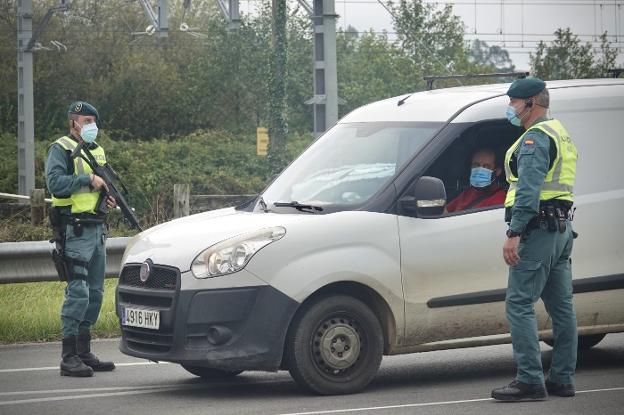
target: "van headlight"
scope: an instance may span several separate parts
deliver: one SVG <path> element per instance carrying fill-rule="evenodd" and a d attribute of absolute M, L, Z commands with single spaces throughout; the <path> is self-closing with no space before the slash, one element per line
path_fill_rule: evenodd
<path fill-rule="evenodd" d="M 265 229 L 242 235 L 220 242 L 208 248 L 200 253 L 193 261 L 191 267 L 191 271 L 196 278 L 208 278 L 220 276 L 236 272 L 244 268 L 253 256 L 261 249 L 269 244 L 282 238 L 286 234 L 286 229 L 282 227 L 275 227 L 273 228 Z"/>

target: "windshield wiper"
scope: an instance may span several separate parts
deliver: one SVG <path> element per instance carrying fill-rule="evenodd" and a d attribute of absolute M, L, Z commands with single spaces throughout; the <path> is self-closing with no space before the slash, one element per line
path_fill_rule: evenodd
<path fill-rule="evenodd" d="M 276 202 L 272 204 L 276 207 L 291 207 L 295 208 L 300 211 L 304 211 L 309 213 L 313 213 L 316 211 L 323 211 L 323 208 L 319 206 L 316 206 L 308 204 L 302 204 L 296 201 L 293 201 L 289 202 Z"/>
<path fill-rule="evenodd" d="M 263 212 L 268 213 L 269 211 L 268 207 L 262 196 L 259 196 L 258 203 L 263 211 Z"/>

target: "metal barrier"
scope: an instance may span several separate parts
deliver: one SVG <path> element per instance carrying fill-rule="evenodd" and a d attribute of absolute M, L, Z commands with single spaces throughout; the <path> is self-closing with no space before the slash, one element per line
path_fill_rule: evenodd
<path fill-rule="evenodd" d="M 4 198 L 17 200 L 30 201 L 31 197 L 29 196 L 13 194 L 0 192 L 0 198 Z M 53 201 L 49 198 L 44 199 L 46 203 L 50 203 Z"/>
<path fill-rule="evenodd" d="M 0 243 L 0 284 L 48 281 L 58 281 L 58 277 L 52 261 L 51 251 L 54 245 L 48 241 L 33 241 L 31 242 L 10 242 Z M 107 278 L 117 277 L 120 273 L 121 259 L 130 237 L 108 238 L 106 246 L 107 259 L 106 264 L 106 274 Z"/>

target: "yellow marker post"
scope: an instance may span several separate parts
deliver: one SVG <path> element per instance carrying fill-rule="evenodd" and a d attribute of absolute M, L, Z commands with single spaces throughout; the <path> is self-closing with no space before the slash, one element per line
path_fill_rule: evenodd
<path fill-rule="evenodd" d="M 258 127 L 257 130 L 257 155 L 262 156 L 266 156 L 268 153 L 269 139 L 268 128 Z"/>

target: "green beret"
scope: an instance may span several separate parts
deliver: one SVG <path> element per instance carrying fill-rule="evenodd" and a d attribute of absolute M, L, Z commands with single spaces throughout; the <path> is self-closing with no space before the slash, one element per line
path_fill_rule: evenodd
<path fill-rule="evenodd" d="M 96 117 L 96 121 L 99 121 L 99 115 L 97 109 L 86 101 L 76 101 L 69 105 L 68 112 L 69 114 L 88 115 L 92 115 Z"/>
<path fill-rule="evenodd" d="M 541 92 L 546 87 L 546 83 L 542 80 L 536 77 L 525 77 L 527 78 L 518 79 L 513 82 L 507 91 L 507 95 L 512 98 L 529 98 Z"/>

